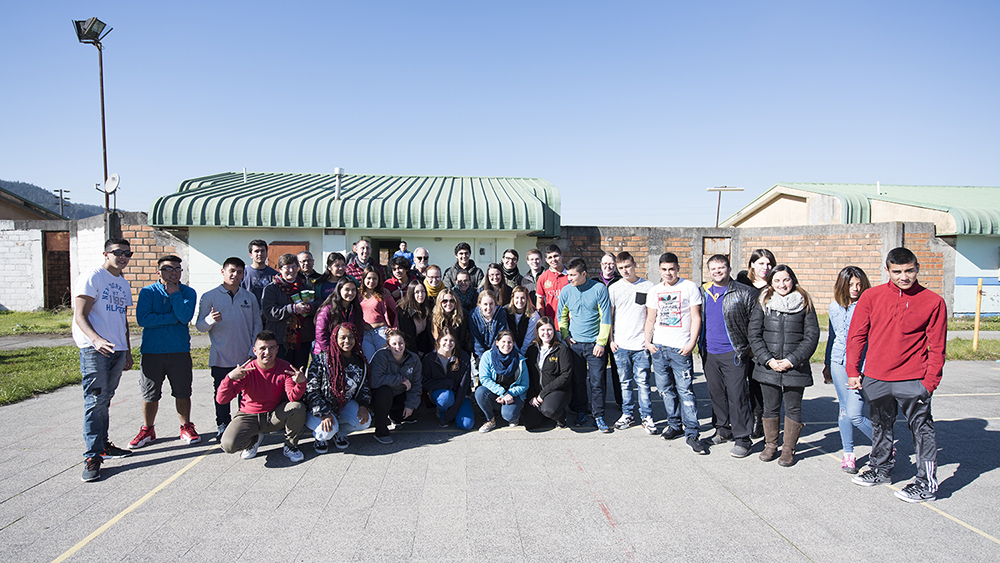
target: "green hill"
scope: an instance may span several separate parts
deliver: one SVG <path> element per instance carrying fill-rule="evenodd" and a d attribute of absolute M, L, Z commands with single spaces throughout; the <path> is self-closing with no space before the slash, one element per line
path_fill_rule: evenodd
<path fill-rule="evenodd" d="M 0 187 L 25 199 L 58 213 L 59 211 L 58 196 L 50 191 L 29 183 L 14 181 L 0 180 Z M 104 208 L 98 205 L 80 204 L 69 201 L 64 204 L 63 215 L 70 219 L 79 219 L 103 214 Z M 72 198 L 72 193 L 67 196 Z"/>

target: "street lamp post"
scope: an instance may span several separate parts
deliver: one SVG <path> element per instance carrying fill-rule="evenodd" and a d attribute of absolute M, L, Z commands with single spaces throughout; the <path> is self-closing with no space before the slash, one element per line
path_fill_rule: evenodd
<path fill-rule="evenodd" d="M 722 192 L 726 191 L 731 192 L 741 192 L 745 189 L 738 187 L 734 187 L 722 186 L 720 187 L 707 188 L 707 192 L 718 192 L 717 214 L 716 218 L 715 227 L 718 228 L 719 224 L 721 205 L 721 198 Z"/>
<path fill-rule="evenodd" d="M 109 178 L 108 172 L 105 115 L 103 73 L 103 47 L 100 41 L 114 28 L 108 28 L 105 32 L 106 24 L 95 17 L 84 20 L 73 20 L 74 28 L 80 42 L 94 45 L 97 49 L 99 54 L 99 67 L 102 137 L 104 182 Z M 105 189 L 105 209 L 106 213 L 110 213 L 110 195 Z"/>

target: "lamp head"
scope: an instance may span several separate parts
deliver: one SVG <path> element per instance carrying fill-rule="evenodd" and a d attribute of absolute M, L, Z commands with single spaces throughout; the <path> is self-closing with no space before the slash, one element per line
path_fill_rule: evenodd
<path fill-rule="evenodd" d="M 85 20 L 74 20 L 73 23 L 78 39 L 82 43 L 89 43 L 94 44 L 99 43 L 107 24 L 94 17 Z"/>

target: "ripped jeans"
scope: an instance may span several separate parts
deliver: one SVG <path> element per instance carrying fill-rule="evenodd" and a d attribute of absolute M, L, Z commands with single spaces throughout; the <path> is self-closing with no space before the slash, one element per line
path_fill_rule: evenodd
<path fill-rule="evenodd" d="M 686 436 L 698 438 L 699 424 L 695 396 L 692 389 L 693 369 L 693 360 L 691 355 L 685 356 L 681 355 L 678 348 L 657 345 L 657 352 L 652 354 L 652 364 L 657 390 L 662 398 L 667 415 L 668 427 L 677 430 L 683 428 Z"/>

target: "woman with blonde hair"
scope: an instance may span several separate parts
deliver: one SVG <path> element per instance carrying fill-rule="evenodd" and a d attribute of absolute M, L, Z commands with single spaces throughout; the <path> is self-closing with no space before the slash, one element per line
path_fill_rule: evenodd
<path fill-rule="evenodd" d="M 449 327 L 455 330 L 459 348 L 467 353 L 471 353 L 468 321 L 457 294 L 451 289 L 441 289 L 435 302 L 431 317 L 431 327 L 432 335 L 435 341 L 439 338 L 444 327 Z"/>
<path fill-rule="evenodd" d="M 793 270 L 788 265 L 777 265 L 768 275 L 768 286 L 761 292 L 758 303 L 751 315 L 749 327 L 749 340 L 754 353 L 754 364 L 753 378 L 761 384 L 763 399 L 763 426 L 765 437 L 765 447 L 759 458 L 763 461 L 770 461 L 777 457 L 781 406 L 785 408 L 785 432 L 778 464 L 784 467 L 793 465 L 796 446 L 802 428 L 801 405 L 805 387 L 813 385 L 809 361 L 818 344 L 819 330 L 814 306 L 808 293 L 798 283 Z"/>

